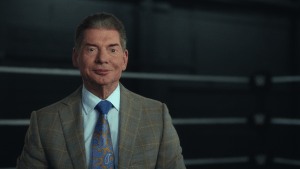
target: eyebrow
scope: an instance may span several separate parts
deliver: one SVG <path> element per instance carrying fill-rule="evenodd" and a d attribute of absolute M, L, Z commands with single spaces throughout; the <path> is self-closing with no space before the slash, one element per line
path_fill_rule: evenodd
<path fill-rule="evenodd" d="M 86 43 L 85 46 L 93 46 L 98 47 L 96 44 Z M 117 43 L 113 44 L 108 45 L 108 47 L 121 46 Z"/>
<path fill-rule="evenodd" d="M 119 46 L 121 46 L 117 43 L 113 44 L 108 45 L 108 47 Z"/>
<path fill-rule="evenodd" d="M 97 45 L 89 43 L 86 43 L 85 46 L 93 46 L 97 47 Z"/>

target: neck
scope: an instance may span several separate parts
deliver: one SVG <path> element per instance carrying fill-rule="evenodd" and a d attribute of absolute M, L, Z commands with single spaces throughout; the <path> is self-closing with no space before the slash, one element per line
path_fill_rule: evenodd
<path fill-rule="evenodd" d="M 107 85 L 100 85 L 96 84 L 84 83 L 85 88 L 90 92 L 96 96 L 103 100 L 107 99 L 114 91 L 117 88 L 118 84 L 119 83 Z"/>

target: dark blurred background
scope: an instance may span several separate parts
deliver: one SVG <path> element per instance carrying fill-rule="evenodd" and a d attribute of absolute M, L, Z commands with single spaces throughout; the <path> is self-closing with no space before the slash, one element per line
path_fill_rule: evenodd
<path fill-rule="evenodd" d="M 131 91 L 167 104 L 176 129 L 179 135 L 187 168 L 216 169 L 251 169 L 255 168 L 290 169 L 300 167 L 300 108 L 299 104 L 300 54 L 300 0 L 188 0 L 182 1 L 160 0 L 35 0 L 11 0 L 9 1 L 0 1 L 0 100 L 0 168 L 14 168 L 18 157 L 22 150 L 31 112 L 63 99 L 77 89 L 82 83 L 80 76 L 71 76 L 63 72 L 76 71 L 72 64 L 72 49 L 74 45 L 74 35 L 76 26 L 88 15 L 100 12 L 112 13 L 123 22 L 127 31 L 129 56 L 129 65 L 121 80 L 122 84 Z M 60 74 L 51 74 L 55 67 L 60 69 Z M 43 70 L 50 74 L 40 74 Z"/>

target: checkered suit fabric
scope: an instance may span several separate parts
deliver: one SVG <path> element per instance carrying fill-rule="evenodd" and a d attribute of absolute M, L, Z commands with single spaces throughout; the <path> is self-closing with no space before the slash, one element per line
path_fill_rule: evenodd
<path fill-rule="evenodd" d="M 151 169 L 153 168 L 166 169 L 172 168 L 177 169 L 181 169 L 185 168 L 183 157 L 181 153 L 182 151 L 177 133 L 173 125 L 166 105 L 159 102 L 133 93 L 122 87 L 121 90 L 121 107 L 120 122 L 119 151 L 125 152 L 119 155 L 119 168 L 122 169 L 128 168 L 133 169 L 138 169 L 142 168 Z M 129 155 L 131 160 L 127 160 Z"/>
<path fill-rule="evenodd" d="M 119 161 L 118 165 L 119 169 L 151 169 L 155 168 L 162 169 L 166 169 L 170 168 L 177 169 L 181 169 L 185 168 L 181 149 L 178 136 L 172 122 L 166 105 L 154 100 L 146 98 L 131 92 L 120 84 L 121 96 L 119 134 L 119 153 L 118 157 Z M 83 128 L 81 110 L 81 94 L 82 86 L 76 92 L 61 101 L 42 109 L 32 113 L 31 118 L 30 126 L 26 135 L 24 149 L 17 161 L 17 169 L 22 168 L 34 168 L 73 169 L 86 169 L 86 158 L 83 133 Z"/>

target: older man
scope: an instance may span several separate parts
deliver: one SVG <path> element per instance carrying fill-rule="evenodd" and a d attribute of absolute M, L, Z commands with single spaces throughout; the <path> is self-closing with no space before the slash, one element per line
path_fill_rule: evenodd
<path fill-rule="evenodd" d="M 24 149 L 17 161 L 17 168 L 48 168 L 63 169 L 76 168 L 80 169 L 91 168 L 118 168 L 122 169 L 133 168 L 139 169 L 162 168 L 185 168 L 178 136 L 172 124 L 166 105 L 157 101 L 146 98 L 131 92 L 119 83 L 122 71 L 126 70 L 128 59 L 128 52 L 126 48 L 126 36 L 124 27 L 120 21 L 112 15 L 104 13 L 89 16 L 76 28 L 75 45 L 73 52 L 73 65 L 79 68 L 83 81 L 83 85 L 68 97 L 54 104 L 32 113 L 29 129 L 26 135 Z"/>

